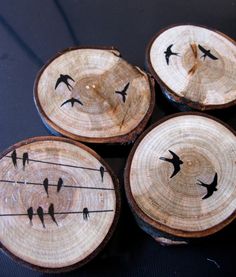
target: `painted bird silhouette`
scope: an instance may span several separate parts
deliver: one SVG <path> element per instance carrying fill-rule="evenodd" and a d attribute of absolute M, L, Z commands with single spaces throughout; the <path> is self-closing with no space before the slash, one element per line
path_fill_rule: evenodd
<path fill-rule="evenodd" d="M 25 170 L 25 167 L 26 163 L 29 164 L 29 157 L 27 152 L 26 152 L 24 153 L 23 154 L 23 170 Z"/>
<path fill-rule="evenodd" d="M 49 197 L 48 191 L 49 181 L 48 183 L 48 178 L 45 178 L 43 182 L 43 185 L 45 190 L 47 194 L 47 197 Z"/>
<path fill-rule="evenodd" d="M 43 226 L 43 228 L 45 228 L 44 219 L 44 215 L 43 208 L 41 206 L 37 209 L 37 213 L 40 220 Z"/>
<path fill-rule="evenodd" d="M 211 53 L 209 52 L 211 51 L 206 49 L 200 45 L 198 45 L 198 47 L 203 54 L 201 57 L 202 58 L 203 56 L 204 61 L 206 57 L 208 57 L 214 60 L 215 60 L 219 59 L 216 57 Z"/>
<path fill-rule="evenodd" d="M 127 91 L 130 84 L 131 83 L 127 83 L 123 89 L 124 90 L 119 91 L 115 91 L 115 93 L 122 95 L 122 99 L 125 104 L 127 94 L 126 90 Z"/>
<path fill-rule="evenodd" d="M 72 97 L 72 98 L 67 100 L 61 104 L 61 107 L 66 104 L 69 103 L 71 103 L 72 108 L 76 102 L 77 103 L 81 105 L 83 105 L 83 103 L 78 99 L 76 99 Z"/>
<path fill-rule="evenodd" d="M 104 172 L 105 170 L 103 166 L 100 167 L 100 172 L 102 181 L 103 183 Z"/>
<path fill-rule="evenodd" d="M 57 226 L 58 224 L 55 218 L 54 211 L 54 205 L 55 204 L 51 203 L 48 210 L 48 214 L 50 215 L 52 219 L 56 224 Z"/>
<path fill-rule="evenodd" d="M 83 218 L 84 220 L 88 220 L 89 215 L 89 211 L 88 208 L 85 207 L 83 210 Z"/>
<path fill-rule="evenodd" d="M 12 161 L 15 168 L 17 167 L 17 155 L 16 150 L 14 150 L 11 155 Z"/>
<path fill-rule="evenodd" d="M 180 160 L 179 156 L 174 153 L 173 151 L 169 150 L 168 150 L 172 156 L 171 160 L 170 158 L 160 157 L 159 159 L 164 161 L 169 162 L 174 165 L 174 170 L 171 176 L 169 177 L 171 178 L 175 176 L 180 170 L 180 165 L 184 163 L 182 162 L 184 161 Z"/>
<path fill-rule="evenodd" d="M 180 54 L 178 53 L 172 52 L 171 47 L 172 49 L 173 44 L 172 44 L 168 46 L 166 50 L 167 51 L 164 51 L 166 62 L 168 66 L 169 64 L 169 62 L 170 56 L 174 55 L 178 56 Z"/>
<path fill-rule="evenodd" d="M 63 182 L 62 178 L 59 178 L 57 185 L 57 192 L 59 193 L 62 187 L 63 183 Z"/>
<path fill-rule="evenodd" d="M 27 213 L 30 221 L 31 226 L 32 224 L 33 212 L 33 208 L 31 207 L 27 209 Z"/>
<path fill-rule="evenodd" d="M 60 74 L 60 76 L 57 80 L 55 87 L 55 91 L 61 82 L 62 83 L 66 84 L 67 87 L 70 91 L 74 88 L 69 84 L 68 80 L 70 80 L 74 82 L 75 82 L 73 78 L 68 75 L 66 75 Z"/>
<path fill-rule="evenodd" d="M 198 182 L 197 184 L 207 188 L 207 194 L 201 199 L 206 199 L 211 196 L 214 192 L 215 191 L 217 191 L 216 185 L 217 187 L 218 177 L 216 172 L 213 180 L 212 183 L 208 184 L 201 182 L 203 181 L 198 180 L 199 184 Z"/>

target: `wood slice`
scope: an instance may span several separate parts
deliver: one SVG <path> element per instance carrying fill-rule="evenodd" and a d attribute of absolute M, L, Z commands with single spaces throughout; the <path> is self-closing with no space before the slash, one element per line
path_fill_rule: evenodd
<path fill-rule="evenodd" d="M 119 52 L 113 48 L 90 48 L 81 47 L 66 50 L 55 57 L 46 64 L 37 76 L 35 84 L 34 93 L 35 102 L 42 120 L 51 131 L 56 134 L 61 134 L 76 140 L 97 143 L 121 143 L 133 141 L 144 128 L 153 110 L 155 101 L 154 90 L 154 81 L 146 73 L 122 59 Z"/>
<path fill-rule="evenodd" d="M 235 76 L 236 66 L 236 45 L 235 41 L 224 34 L 204 27 L 189 25 L 177 25 L 163 30 L 156 35 L 151 41 L 147 49 L 147 65 L 152 74 L 161 86 L 165 96 L 170 100 L 180 105 L 181 110 L 184 106 L 199 110 L 205 110 L 225 108 L 236 104 L 236 80 Z"/>
<path fill-rule="evenodd" d="M 37 270 L 48 272 L 59 272 L 68 271 L 83 265 L 93 258 L 104 246 L 111 236 L 117 223 L 120 207 L 120 199 L 117 179 L 111 171 L 108 165 L 91 149 L 79 143 L 64 138 L 44 137 L 38 137 L 23 141 L 11 147 L 0 156 L 0 240 L 2 249 L 16 260 Z"/>
<path fill-rule="evenodd" d="M 169 117 L 165 118 L 152 126 L 144 133 L 140 137 L 135 144 L 128 158 L 125 173 L 125 187 L 128 200 L 140 226 L 162 244 L 178 244 L 187 243 L 190 239 L 207 236 L 216 232 L 232 221 L 236 216 L 236 169 L 235 165 L 236 141 L 235 133 L 222 123 L 212 117 L 206 116 L 200 113 L 180 113 Z"/>

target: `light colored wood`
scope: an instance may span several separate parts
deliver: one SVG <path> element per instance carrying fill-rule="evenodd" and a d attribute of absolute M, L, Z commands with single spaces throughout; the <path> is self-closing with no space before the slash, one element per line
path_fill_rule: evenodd
<path fill-rule="evenodd" d="M 175 115 L 156 124 L 138 139 L 129 157 L 126 168 L 126 190 L 128 199 L 135 214 L 143 221 L 143 225 L 149 225 L 157 230 L 156 234 L 152 231 L 154 237 L 165 244 L 167 242 L 162 237 L 171 240 L 170 236 L 182 238 L 194 238 L 209 235 L 221 229 L 233 219 L 236 215 L 236 169 L 235 165 L 236 141 L 235 134 L 225 126 L 212 118 L 195 113 Z M 165 161 L 162 157 L 171 159 L 172 155 L 169 150 L 175 153 L 181 159 L 180 170 L 172 177 L 175 168 L 172 163 Z M 199 183 L 211 184 L 215 177 L 216 172 L 218 177 L 216 188 L 212 195 L 203 199 L 207 195 L 208 189 Z M 158 235 L 158 231 L 163 232 Z"/>
<path fill-rule="evenodd" d="M 119 52 L 112 49 L 79 48 L 66 51 L 49 62 L 41 71 L 36 81 L 35 88 L 35 100 L 40 114 L 44 122 L 50 128 L 57 132 L 74 139 L 89 142 L 123 142 L 132 141 L 142 130 L 151 114 L 154 104 L 154 98 L 153 83 L 148 75 L 138 68 L 131 65 L 119 56 Z M 70 90 L 61 82 L 55 90 L 55 86 L 60 74 L 68 75 L 75 81 L 69 80 Z M 61 106 L 64 102 L 72 97 L 80 100 L 82 104 L 76 103 L 72 107 L 70 103 Z M 116 91 L 122 91 L 128 83 L 129 84 L 126 92 L 125 103 L 121 94 L 116 93 Z"/>
<path fill-rule="evenodd" d="M 12 147 L 4 154 L 0 160 L 0 240 L 3 248 L 18 259 L 37 269 L 45 271 L 66 271 L 83 264 L 93 257 L 103 246 L 110 236 L 117 220 L 119 209 L 118 185 L 116 179 L 102 159 L 86 146 L 65 139 L 49 137 L 40 137 L 25 141 Z M 56 224 L 48 213 L 48 208 L 52 202 L 54 206 Z M 44 209 L 44 228 L 37 213 L 38 206 Z M 22 157 L 27 151 L 29 158 L 29 164 L 26 163 L 24 171 Z M 17 167 L 13 166 L 11 155 L 16 149 L 17 159 Z M 26 211 L 32 206 L 34 214 L 31 223 Z M 49 185 L 48 190 L 48 195 L 43 185 L 44 179 L 48 178 Z M 63 181 L 61 189 L 57 193 L 57 184 L 60 177 Z M 80 211 L 88 209 L 89 213 L 88 217 Z M 103 178 L 100 173 L 101 165 L 105 170 Z M 27 214 L 20 216 L 16 214 Z"/>
<path fill-rule="evenodd" d="M 235 104 L 236 100 L 236 80 L 235 76 L 236 66 L 236 45 L 234 41 L 222 33 L 198 26 L 188 25 L 179 25 L 165 29 L 160 32 L 150 43 L 147 54 L 148 55 L 149 67 L 153 75 L 164 89 L 172 100 L 192 107 L 199 110 L 221 108 Z M 172 43 L 171 52 L 179 54 L 169 56 L 169 64 L 167 64 L 165 52 Z M 207 55 L 204 58 L 204 52 L 200 49 L 202 47 L 210 52 L 217 59 L 213 59 Z"/>

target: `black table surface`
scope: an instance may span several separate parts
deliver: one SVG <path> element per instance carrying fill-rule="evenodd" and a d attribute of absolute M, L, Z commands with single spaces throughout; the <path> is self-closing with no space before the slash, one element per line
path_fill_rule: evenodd
<path fill-rule="evenodd" d="M 48 134 L 37 113 L 33 100 L 33 86 L 36 74 L 45 62 L 62 49 L 77 45 L 97 45 L 114 46 L 119 49 L 123 57 L 133 64 L 145 68 L 145 49 L 152 36 L 162 28 L 172 24 L 181 23 L 202 24 L 219 30 L 236 39 L 236 0 L 184 0 L 180 1 L 170 0 L 68 0 L 39 0 L 0 0 L 0 91 L 1 95 L 0 108 L 0 151 L 25 138 Z M 158 244 L 137 226 L 126 202 L 123 186 L 123 172 L 126 160 L 132 145 L 124 146 L 98 145 L 90 144 L 111 166 L 120 179 L 122 198 L 122 211 L 119 223 L 114 235 L 106 247 L 94 260 L 78 270 L 62 275 L 69 276 L 213 276 L 236 276 L 236 226 L 235 221 L 218 233 L 212 236 L 182 247 L 164 247 Z M 0 257 L 0 277 L 4 276 L 47 276 L 47 274 L 33 271 L 18 264 L 1 252 Z M 170 105 L 162 95 L 158 84 L 156 90 L 156 106 L 149 125 L 166 115 L 179 112 Z M 236 107 L 211 113 L 236 129 Z"/>

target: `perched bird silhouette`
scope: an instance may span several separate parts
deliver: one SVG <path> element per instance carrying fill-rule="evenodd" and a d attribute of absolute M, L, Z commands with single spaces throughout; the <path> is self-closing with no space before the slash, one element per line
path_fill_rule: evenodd
<path fill-rule="evenodd" d="M 57 192 L 59 193 L 62 187 L 63 183 L 63 182 L 62 178 L 59 178 L 57 185 Z"/>
<path fill-rule="evenodd" d="M 169 64 L 169 59 L 171 55 L 176 55 L 177 56 L 180 54 L 178 53 L 172 52 L 171 47 L 172 49 L 173 44 L 172 44 L 168 46 L 166 50 L 167 51 L 164 51 L 166 62 L 168 66 Z"/>
<path fill-rule="evenodd" d="M 100 172 L 102 181 L 103 183 L 104 172 L 105 170 L 103 166 L 100 167 Z"/>
<path fill-rule="evenodd" d="M 214 55 L 209 52 L 211 51 L 206 49 L 200 45 L 198 45 L 198 47 L 201 51 L 203 54 L 201 57 L 202 58 L 203 56 L 204 61 L 206 57 L 208 57 L 214 60 L 217 60 L 218 58 L 214 56 Z"/>
<path fill-rule="evenodd" d="M 70 80 L 74 82 L 75 82 L 73 78 L 68 75 L 66 75 L 60 74 L 60 76 L 57 80 L 55 87 L 55 91 L 56 90 L 60 83 L 65 83 L 68 89 L 71 91 L 73 88 L 69 83 L 68 80 Z"/>
<path fill-rule="evenodd" d="M 43 208 L 41 206 L 37 209 L 37 213 L 41 222 L 43 226 L 43 228 L 45 228 L 44 219 L 44 215 Z"/>
<path fill-rule="evenodd" d="M 89 214 L 88 208 L 85 207 L 83 210 L 83 218 L 84 220 L 88 220 Z"/>
<path fill-rule="evenodd" d="M 49 197 L 48 190 L 48 184 L 49 186 L 48 178 L 45 178 L 43 182 L 43 185 L 45 190 L 47 194 L 47 197 Z"/>
<path fill-rule="evenodd" d="M 31 207 L 27 209 L 27 213 L 30 221 L 31 226 L 32 224 L 33 212 L 33 208 Z"/>
<path fill-rule="evenodd" d="M 23 170 L 25 170 L 25 167 L 26 163 L 29 164 L 29 157 L 27 152 L 26 152 L 24 153 L 23 154 Z"/>
<path fill-rule="evenodd" d="M 123 89 L 124 90 L 119 91 L 115 91 L 115 93 L 122 95 L 122 99 L 125 104 L 127 94 L 126 90 L 127 91 L 130 84 L 131 83 L 127 83 Z"/>
<path fill-rule="evenodd" d="M 11 155 L 12 161 L 15 168 L 17 167 L 17 155 L 16 150 L 14 150 Z"/>
<path fill-rule="evenodd" d="M 169 150 L 169 151 L 172 155 L 172 158 L 171 159 L 163 157 L 161 157 L 158 159 L 172 163 L 174 167 L 174 170 L 171 176 L 169 177 L 171 178 L 175 176 L 180 170 L 180 165 L 183 164 L 183 161 L 181 160 L 180 159 L 173 151 Z"/>
<path fill-rule="evenodd" d="M 72 108 L 76 102 L 77 103 L 81 105 L 83 105 L 83 103 L 78 99 L 76 99 L 72 97 L 72 98 L 67 100 L 61 104 L 61 107 L 66 104 L 69 103 L 71 103 Z"/>
<path fill-rule="evenodd" d="M 217 191 L 217 187 L 216 189 L 218 178 L 217 174 L 216 172 L 213 180 L 212 183 L 208 184 L 203 183 L 202 181 L 198 180 L 199 184 L 198 182 L 197 184 L 207 188 L 207 194 L 201 199 L 206 199 L 211 196 L 214 192 L 215 191 Z"/>
<path fill-rule="evenodd" d="M 57 226 L 58 224 L 55 218 L 54 213 L 54 205 L 51 203 L 49 207 L 48 212 L 52 219 L 56 224 Z"/>

